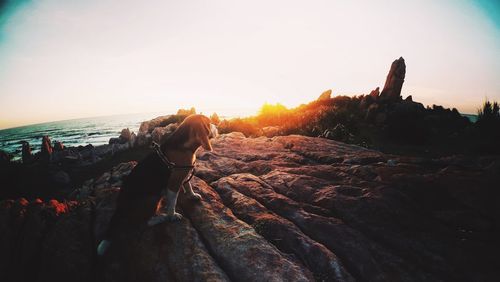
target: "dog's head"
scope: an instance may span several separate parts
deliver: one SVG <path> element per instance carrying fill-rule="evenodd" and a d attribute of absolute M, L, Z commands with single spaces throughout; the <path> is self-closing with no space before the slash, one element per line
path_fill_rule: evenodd
<path fill-rule="evenodd" d="M 198 115 L 191 115 L 185 118 L 184 120 L 175 131 L 168 139 L 169 146 L 181 146 L 196 149 L 200 146 L 208 151 L 212 151 L 212 147 L 209 139 L 216 137 L 218 133 L 216 126 L 212 124 L 210 119 L 206 116 L 196 114 Z"/>

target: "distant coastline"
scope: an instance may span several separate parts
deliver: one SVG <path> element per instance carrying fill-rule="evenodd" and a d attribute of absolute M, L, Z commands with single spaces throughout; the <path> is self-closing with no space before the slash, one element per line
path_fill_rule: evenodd
<path fill-rule="evenodd" d="M 108 144 L 109 139 L 117 136 L 123 128 L 128 128 L 132 131 L 137 132 L 141 122 L 162 115 L 161 113 L 142 113 L 138 114 L 124 114 L 109 116 L 83 118 L 55 121 L 22 126 L 0 130 L 0 149 L 14 155 L 15 160 L 21 158 L 21 141 L 27 141 L 31 144 L 34 153 L 40 151 L 41 144 L 41 140 L 44 135 L 50 135 L 53 140 L 62 142 L 67 146 L 84 146 L 90 144 L 94 146 Z M 461 114 L 473 122 L 477 122 L 477 115 L 469 114 Z"/>
<path fill-rule="evenodd" d="M 118 135 L 123 128 L 128 128 L 132 131 L 137 131 L 142 121 L 150 119 L 158 115 L 157 113 L 149 113 L 145 114 L 133 114 L 97 117 L 74 119 L 49 122 L 18 127 L 0 130 L 0 149 L 14 155 L 14 159 L 19 159 L 21 152 L 21 141 L 28 141 L 33 149 L 33 153 L 40 151 L 42 137 L 45 135 L 51 136 L 52 140 L 61 142 L 67 146 L 71 146 L 75 147 L 90 144 L 94 146 L 108 144 L 109 139 Z"/>
<path fill-rule="evenodd" d="M 34 153 L 40 152 L 41 147 L 42 137 L 48 134 L 53 141 L 60 141 L 66 146 L 74 147 L 90 145 L 96 146 L 108 144 L 110 138 L 117 137 L 123 128 L 128 128 L 132 131 L 137 133 L 141 122 L 165 115 L 165 113 L 154 112 L 152 113 L 144 113 L 124 114 L 108 116 L 92 117 L 54 121 L 16 127 L 0 130 L 0 149 L 14 156 L 14 160 L 20 159 L 21 153 L 22 141 L 26 141 L 30 143 Z M 227 115 L 222 118 L 230 118 Z"/>

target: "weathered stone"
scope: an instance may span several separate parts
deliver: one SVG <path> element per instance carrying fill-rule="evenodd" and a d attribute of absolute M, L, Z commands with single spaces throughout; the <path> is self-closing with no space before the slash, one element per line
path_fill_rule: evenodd
<path fill-rule="evenodd" d="M 277 126 L 269 126 L 267 127 L 263 127 L 262 130 L 264 136 L 269 137 L 273 137 L 279 135 L 281 128 Z"/>
<path fill-rule="evenodd" d="M 160 144 L 164 142 L 166 137 L 175 130 L 178 126 L 178 124 L 172 123 L 164 127 L 157 127 L 151 132 L 152 140 Z"/>
<path fill-rule="evenodd" d="M 41 152 L 40 150 L 41 159 L 45 162 L 50 162 L 51 160 L 52 155 L 53 151 L 52 144 L 50 139 L 49 136 L 44 136 L 42 137 Z"/>
<path fill-rule="evenodd" d="M 215 185 L 214 187 L 221 197 L 225 205 L 229 207 L 235 214 L 239 218 L 251 225 L 257 232 L 275 245 L 284 253 L 292 253 L 311 269 L 317 281 L 352 281 L 353 279 L 343 266 L 335 255 L 325 247 L 311 239 L 300 231 L 292 222 L 280 217 L 267 209 L 257 201 L 240 193 L 228 186 L 224 185 Z"/>
<path fill-rule="evenodd" d="M 22 162 L 26 164 L 31 162 L 33 160 L 33 156 L 31 147 L 29 143 L 30 142 L 24 141 L 22 143 Z"/>
<path fill-rule="evenodd" d="M 300 281 L 310 281 L 313 277 L 305 267 L 294 262 L 281 253 L 277 249 L 256 233 L 254 229 L 236 218 L 229 209 L 223 205 L 221 200 L 217 193 L 203 181 L 195 178 L 194 183 L 197 192 L 202 195 L 203 201 L 197 204 L 181 198 L 180 204 L 194 226 L 202 235 L 205 239 L 211 252 L 219 262 L 230 278 L 242 281 L 254 281 L 258 280 L 267 281 L 289 280 Z"/>
<path fill-rule="evenodd" d="M 373 98 L 375 98 L 375 99 L 379 97 L 380 93 L 379 87 L 377 87 L 377 88 L 371 91 L 369 95 L 370 96 Z"/>
<path fill-rule="evenodd" d="M 300 204 L 286 197 L 275 192 L 273 188 L 255 176 L 248 174 L 236 174 L 219 180 L 213 185 L 220 186 L 229 186 L 225 189 L 235 189 L 239 192 L 255 199 L 277 214 L 293 222 L 310 237 L 332 250 L 342 261 L 353 276 L 358 279 L 369 276 L 371 281 L 386 281 L 392 277 L 398 277 L 402 280 L 410 280 L 431 279 L 432 276 L 414 268 L 411 264 L 406 263 L 400 258 L 393 255 L 383 247 L 372 241 L 359 232 L 345 225 L 341 220 L 331 217 L 325 217 L 310 213 L 302 209 Z"/>
<path fill-rule="evenodd" d="M 151 120 L 142 122 L 139 129 L 139 133 L 144 133 L 142 134 L 150 133 L 157 127 L 164 127 L 171 123 L 179 122 L 179 120 L 174 116 L 170 115 L 166 115 L 164 116 L 160 116 L 155 118 Z"/>
<path fill-rule="evenodd" d="M 405 77 L 406 67 L 404 59 L 401 56 L 399 59 L 395 60 L 392 64 L 388 74 L 386 80 L 384 87 L 380 95 L 380 98 L 391 101 L 395 101 L 400 99 L 401 92 Z"/>
<path fill-rule="evenodd" d="M 272 280 L 323 280 L 400 281 L 496 281 L 500 262 L 496 259 L 500 218 L 498 192 L 494 183 L 500 183 L 497 157 L 479 158 L 456 156 L 434 159 L 388 155 L 360 147 L 326 139 L 294 135 L 273 137 L 247 138 L 241 133 L 231 133 L 214 139 L 212 153 L 201 150 L 197 153 L 196 174 L 205 180 L 193 179 L 194 190 L 203 196 L 202 202 L 196 203 L 180 197 L 178 209 L 186 217 L 182 222 L 160 224 L 152 228 L 136 227 L 137 234 L 122 234 L 129 240 L 119 241 L 105 261 L 97 261 L 94 255 L 95 246 L 103 236 L 115 208 L 115 202 L 124 179 L 135 166 L 135 162 L 121 164 L 85 184 L 71 196 L 79 202 L 11 200 L 0 202 L 0 269 L 5 281 L 68 278 L 77 275 L 73 280 L 142 281 Z M 95 147 L 96 152 L 112 153 L 130 145 L 115 144 Z M 72 147 L 60 152 L 53 152 L 53 158 L 62 153 L 72 152 Z M 73 151 L 80 156 L 87 150 L 83 148 Z"/>
<path fill-rule="evenodd" d="M 318 97 L 317 101 L 323 101 L 331 99 L 332 90 L 330 89 L 325 91 Z"/>

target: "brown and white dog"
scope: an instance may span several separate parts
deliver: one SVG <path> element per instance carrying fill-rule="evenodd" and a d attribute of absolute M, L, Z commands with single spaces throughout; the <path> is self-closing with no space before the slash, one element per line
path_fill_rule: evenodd
<path fill-rule="evenodd" d="M 131 231 L 147 224 L 151 226 L 164 221 L 176 221 L 182 219 L 182 215 L 175 210 L 179 190 L 182 187 L 188 198 L 195 200 L 201 200 L 201 196 L 193 192 L 190 182 L 186 181 L 191 174 L 195 160 L 195 153 L 201 147 L 208 151 L 212 151 L 210 140 L 218 135 L 217 128 L 211 123 L 209 118 L 203 115 L 189 115 L 160 147 L 160 151 L 149 154 L 145 159 L 138 163 L 124 181 L 118 197 L 116 209 L 103 240 L 99 244 L 97 251 L 98 255 L 103 255 L 109 247 L 112 241 L 124 232 Z M 166 190 L 165 196 L 166 204 L 166 213 L 157 215 L 157 208 L 164 190 Z M 170 166 L 165 162 L 172 162 L 174 166 Z"/>

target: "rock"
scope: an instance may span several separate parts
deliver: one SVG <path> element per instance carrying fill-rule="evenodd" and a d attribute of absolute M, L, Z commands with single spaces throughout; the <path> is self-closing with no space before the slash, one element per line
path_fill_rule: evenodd
<path fill-rule="evenodd" d="M 120 138 L 116 137 L 117 138 L 114 137 L 112 138 L 110 138 L 108 142 L 108 144 L 112 145 L 113 144 L 123 144 L 121 143 L 122 141 Z"/>
<path fill-rule="evenodd" d="M 51 160 L 51 156 L 53 152 L 53 149 L 51 141 L 49 137 L 50 136 L 43 136 L 42 138 L 41 151 L 40 153 L 44 161 L 49 161 Z"/>
<path fill-rule="evenodd" d="M 378 113 L 379 107 L 379 105 L 374 103 L 369 105 L 366 111 L 365 120 L 373 122 L 375 120 Z"/>
<path fill-rule="evenodd" d="M 118 138 L 110 138 L 108 144 L 127 144 L 131 147 L 132 147 L 136 144 L 135 143 L 136 136 L 134 132 L 131 132 L 129 128 L 123 128 Z"/>
<path fill-rule="evenodd" d="M 171 133 L 176 130 L 179 125 L 178 123 L 172 123 L 166 126 L 165 127 L 166 131 L 169 133 Z"/>
<path fill-rule="evenodd" d="M 22 143 L 22 162 L 26 164 L 32 162 L 33 160 L 33 156 L 31 147 L 29 143 L 30 142 L 24 141 Z"/>
<path fill-rule="evenodd" d="M 127 142 L 131 140 L 132 136 L 132 134 L 129 128 L 123 128 L 121 132 L 119 137 L 120 139 L 125 141 Z"/>
<path fill-rule="evenodd" d="M 134 147 L 136 144 L 136 140 L 137 136 L 133 131 L 130 136 L 129 143 L 130 147 Z"/>
<path fill-rule="evenodd" d="M 176 124 L 170 124 L 164 127 L 156 127 L 151 134 L 152 140 L 157 143 L 162 144 L 169 135 L 170 134 L 176 129 L 178 125 Z"/>
<path fill-rule="evenodd" d="M 396 161 L 398 160 L 390 159 L 388 161 L 387 159 L 387 164 L 390 166 L 396 166 L 398 162 Z"/>
<path fill-rule="evenodd" d="M 9 163 L 10 161 L 13 157 L 12 155 L 2 150 L 0 150 L 0 163 Z"/>
<path fill-rule="evenodd" d="M 331 98 L 332 90 L 330 89 L 325 91 L 318 97 L 317 101 L 321 101 L 330 100 Z"/>
<path fill-rule="evenodd" d="M 279 135 L 281 128 L 278 126 L 269 126 L 267 127 L 263 127 L 262 130 L 264 136 L 269 137 L 273 137 Z"/>
<path fill-rule="evenodd" d="M 2 228 L 3 234 L 0 247 L 0 268 L 3 280 L 8 281 L 30 281 L 38 279 L 42 281 L 49 279 L 53 280 L 57 273 L 65 277 L 72 276 L 75 281 L 88 281 L 92 275 L 91 268 L 92 248 L 91 239 L 88 235 L 88 226 L 91 222 L 89 217 L 81 216 L 80 211 L 85 208 L 85 204 L 78 204 L 74 202 L 59 202 L 55 200 L 45 203 L 37 201 L 31 203 L 23 199 L 14 203 L 1 203 L 3 222 L 11 222 Z M 68 217 L 70 211 L 73 215 Z"/>
<path fill-rule="evenodd" d="M 62 186 L 65 188 L 69 188 L 70 182 L 71 184 L 71 179 L 69 175 L 69 174 L 64 171 L 61 170 L 53 174 L 53 179 L 57 184 Z"/>
<path fill-rule="evenodd" d="M 181 192 L 177 209 L 185 216 L 181 222 L 163 223 L 150 228 L 137 227 L 137 232 L 123 232 L 123 240 L 119 240 L 104 260 L 95 260 L 95 247 L 103 236 L 115 208 L 115 202 L 124 180 L 137 162 L 123 163 L 87 182 L 71 196 L 76 201 L 39 200 L 29 201 L 25 199 L 0 201 L 0 271 L 4 280 L 54 280 L 71 278 L 78 281 L 211 281 L 353 281 L 494 281 L 499 275 L 500 263 L 497 258 L 500 197 L 495 183 L 499 183 L 498 156 L 477 159 L 467 156 L 434 159 L 389 155 L 376 151 L 327 139 L 292 135 L 286 136 L 247 138 L 241 133 L 222 134 L 212 141 L 214 152 L 198 151 L 195 176 L 192 181 L 195 191 L 203 196 L 202 202 L 188 201 Z M 106 145 L 103 150 L 128 144 Z"/>
<path fill-rule="evenodd" d="M 245 281 L 255 281 L 259 280 L 266 281 L 291 280 L 298 281 L 312 281 L 312 274 L 303 266 L 294 262 L 281 253 L 263 238 L 256 233 L 254 229 L 236 218 L 223 204 L 218 194 L 201 180 L 194 179 L 195 191 L 201 194 L 204 200 L 198 205 L 188 201 L 181 199 L 181 205 L 194 226 L 206 240 L 209 248 L 217 259 L 222 264 L 228 275 L 234 279 Z"/>
<path fill-rule="evenodd" d="M 54 151 L 62 151 L 64 150 L 64 146 L 62 142 L 58 141 L 54 141 Z"/>
<path fill-rule="evenodd" d="M 377 99 L 379 97 L 380 93 L 379 87 L 377 87 L 377 88 L 371 91 L 369 95 L 371 97 L 375 99 Z"/>
<path fill-rule="evenodd" d="M 127 278 L 135 274 L 140 281 L 230 281 L 227 275 L 219 266 L 216 261 L 210 254 L 197 231 L 188 220 L 184 220 L 176 224 L 165 224 L 153 227 L 142 235 L 143 238 L 135 249 L 134 256 L 144 258 L 142 261 L 135 261 L 135 266 L 131 269 L 126 270 L 130 274 Z M 150 269 L 152 265 L 158 265 L 153 273 Z"/>
<path fill-rule="evenodd" d="M 283 253 L 292 253 L 301 260 L 304 265 L 308 265 L 313 273 L 317 281 L 353 281 L 352 277 L 346 270 L 335 254 L 330 251 L 324 246 L 311 239 L 291 222 L 279 216 L 268 210 L 257 201 L 240 193 L 226 185 L 215 185 L 215 188 L 222 198 L 223 202 L 227 206 L 240 218 L 249 224 L 261 235 L 278 247 Z"/>
<path fill-rule="evenodd" d="M 52 226 L 47 229 L 41 244 L 40 261 L 40 269 L 38 275 L 39 281 L 51 281 L 69 277 L 74 281 L 91 281 L 95 277 L 93 261 L 94 251 L 94 243 L 89 231 L 92 225 L 92 206 L 88 201 L 77 205 L 69 206 L 65 204 L 59 204 L 59 210 L 64 210 L 54 221 Z"/>
<path fill-rule="evenodd" d="M 138 146 L 149 146 L 152 140 L 151 134 L 147 133 L 139 132 L 139 134 L 137 135 L 135 144 Z"/>
<path fill-rule="evenodd" d="M 310 213 L 302 209 L 300 204 L 282 195 L 275 192 L 272 187 L 253 175 L 247 174 L 242 174 L 226 177 L 221 179 L 214 184 L 217 186 L 229 186 L 230 189 L 235 189 L 239 192 L 260 202 L 265 204 L 266 207 L 279 215 L 291 221 L 313 239 L 324 245 L 337 254 L 355 278 L 368 277 L 373 281 L 386 281 L 389 276 L 384 272 L 389 269 L 389 273 L 405 279 L 410 279 L 416 275 L 422 278 L 426 276 L 416 272 L 416 269 L 404 263 L 398 258 L 394 257 L 386 250 L 360 233 L 344 224 L 341 220 L 334 218 L 328 218 Z"/>
<path fill-rule="evenodd" d="M 385 100 L 392 101 L 396 101 L 400 99 L 401 92 L 405 77 L 406 67 L 404 59 L 401 56 L 399 59 L 395 60 L 392 64 L 388 74 L 386 80 L 384 87 L 380 95 L 380 98 Z"/>
<path fill-rule="evenodd" d="M 155 118 L 151 120 L 142 122 L 139 129 L 139 133 L 143 133 L 145 134 L 150 133 L 157 127 L 163 127 L 171 123 L 174 123 L 179 122 L 179 118 L 175 116 L 171 115 L 168 115 L 164 116 L 160 116 Z"/>
<path fill-rule="evenodd" d="M 80 159 L 84 161 L 88 161 L 93 162 L 93 161 L 96 157 L 97 156 L 95 147 L 91 144 L 88 144 L 88 145 L 81 147 L 79 147 L 79 152 L 78 152 Z"/>

